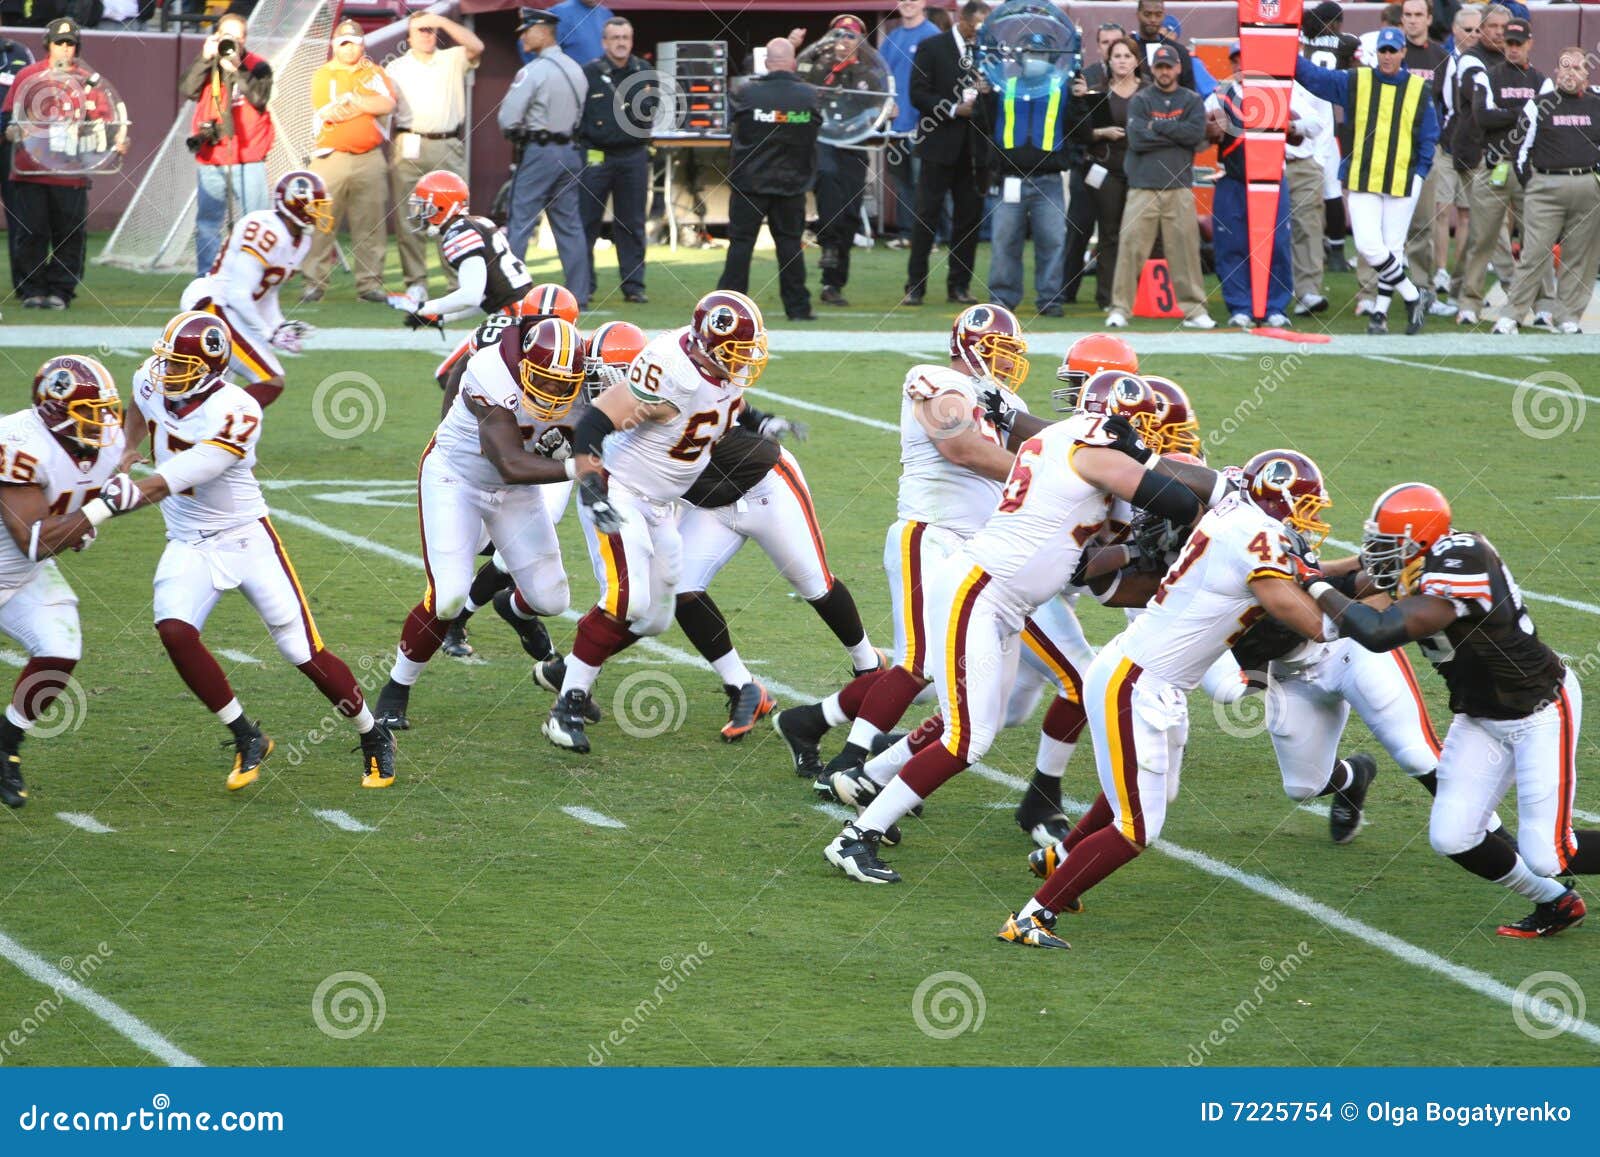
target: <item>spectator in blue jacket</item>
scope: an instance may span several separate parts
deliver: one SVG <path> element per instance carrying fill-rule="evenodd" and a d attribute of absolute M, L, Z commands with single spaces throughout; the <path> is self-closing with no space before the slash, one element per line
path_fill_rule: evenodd
<path fill-rule="evenodd" d="M 899 22 L 883 38 L 878 50 L 894 78 L 896 97 L 896 114 L 892 123 L 892 131 L 897 134 L 914 134 L 920 118 L 909 97 L 913 61 L 917 46 L 925 40 L 939 34 L 939 29 L 926 15 L 926 0 L 899 0 L 897 7 Z M 897 238 L 890 241 L 891 247 L 904 247 L 908 242 L 915 210 L 917 181 L 920 163 L 913 155 L 912 141 L 893 144 L 886 152 L 887 167 L 894 194 L 896 210 L 895 217 Z"/>

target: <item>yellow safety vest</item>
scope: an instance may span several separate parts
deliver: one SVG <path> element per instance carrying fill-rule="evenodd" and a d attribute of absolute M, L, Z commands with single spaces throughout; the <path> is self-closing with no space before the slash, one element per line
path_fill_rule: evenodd
<path fill-rule="evenodd" d="M 1024 122 L 1021 144 L 1034 146 L 1046 152 L 1053 151 L 1058 145 L 1058 127 L 1063 85 L 1061 78 L 1057 76 L 1052 81 L 1048 99 L 1041 103 L 1036 97 L 1023 96 Z M 997 128 L 997 135 L 1003 148 L 1009 150 L 1018 147 L 1017 96 L 1017 79 L 1013 77 L 1006 81 Z"/>
<path fill-rule="evenodd" d="M 1349 190 L 1399 196 L 1408 196 L 1416 164 L 1415 147 L 1426 100 L 1427 81 L 1413 74 L 1397 85 L 1380 81 L 1371 67 L 1353 69 L 1354 107 L 1351 150 L 1346 181 Z"/>

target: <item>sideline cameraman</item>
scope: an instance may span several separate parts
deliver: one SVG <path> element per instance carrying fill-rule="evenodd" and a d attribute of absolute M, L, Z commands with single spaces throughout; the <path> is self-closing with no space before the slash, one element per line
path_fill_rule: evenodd
<path fill-rule="evenodd" d="M 228 224 L 249 212 L 269 208 L 265 161 L 274 139 L 274 128 L 267 107 L 274 79 L 268 61 L 246 49 L 247 23 L 243 16 L 228 13 L 218 20 L 199 57 L 187 69 L 179 85 L 180 96 L 197 101 L 187 143 L 198 165 L 198 192 L 195 241 L 197 269 L 200 274 L 208 272 L 215 259 Z"/>

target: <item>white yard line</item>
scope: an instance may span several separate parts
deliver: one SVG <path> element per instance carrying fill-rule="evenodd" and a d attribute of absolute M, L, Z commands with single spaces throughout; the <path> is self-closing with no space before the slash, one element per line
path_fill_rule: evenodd
<path fill-rule="evenodd" d="M 87 813 L 65 812 L 57 812 L 56 817 L 68 825 L 93 834 L 112 834 L 117 830 L 102 823 Z"/>
<path fill-rule="evenodd" d="M 899 433 L 899 425 L 857 415 L 851 412 L 764 390 L 751 388 L 746 390 L 746 394 L 782 402 L 786 407 L 801 409 L 855 422 L 883 431 Z"/>
<path fill-rule="evenodd" d="M 355 833 L 375 832 L 377 829 L 358 820 L 345 811 L 337 809 L 317 809 L 312 812 L 316 817 L 343 831 Z"/>
<path fill-rule="evenodd" d="M 9 649 L 0 649 L 0 663 L 18 668 L 24 667 L 28 661 L 27 656 Z"/>
<path fill-rule="evenodd" d="M 245 652 L 229 648 L 218 648 L 216 653 L 223 657 L 239 663 L 257 665 L 261 664 L 261 660 Z"/>
<path fill-rule="evenodd" d="M 856 814 L 853 809 L 839 803 L 819 802 L 812 805 L 814 810 L 842 822 L 850 822 L 856 818 Z M 1008 804 L 1002 804 L 997 806 L 1008 807 L 1013 806 Z"/>
<path fill-rule="evenodd" d="M 1544 384 L 1478 371 L 1465 369 L 1454 366 L 1444 367 L 1419 363 L 1395 357 L 1370 353 L 1362 355 L 1365 359 L 1412 369 L 1433 370 L 1443 369 L 1450 374 L 1527 388 L 1536 391 L 1593 403 L 1600 403 L 1600 398 Z"/>
<path fill-rule="evenodd" d="M 626 829 L 627 825 L 621 821 L 589 808 L 578 806 L 563 806 L 560 810 L 571 818 L 592 826 L 610 829 Z"/>
<path fill-rule="evenodd" d="M 202 1062 L 186 1053 L 142 1021 L 115 1003 L 91 990 L 53 963 L 28 950 L 4 932 L 0 932 L 0 956 L 8 960 L 31 979 L 86 1009 L 130 1042 L 169 1066 L 182 1067 L 202 1067 Z"/>

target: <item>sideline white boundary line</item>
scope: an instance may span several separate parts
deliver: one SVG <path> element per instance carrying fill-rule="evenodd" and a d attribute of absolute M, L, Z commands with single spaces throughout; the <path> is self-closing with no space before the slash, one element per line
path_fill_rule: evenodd
<path fill-rule="evenodd" d="M 0 932 L 0 954 L 31 979 L 88 1010 L 127 1040 L 168 1065 L 176 1067 L 203 1067 L 203 1062 L 186 1053 L 142 1021 L 115 1003 L 99 995 L 49 961 L 28 950 L 4 932 Z"/>

